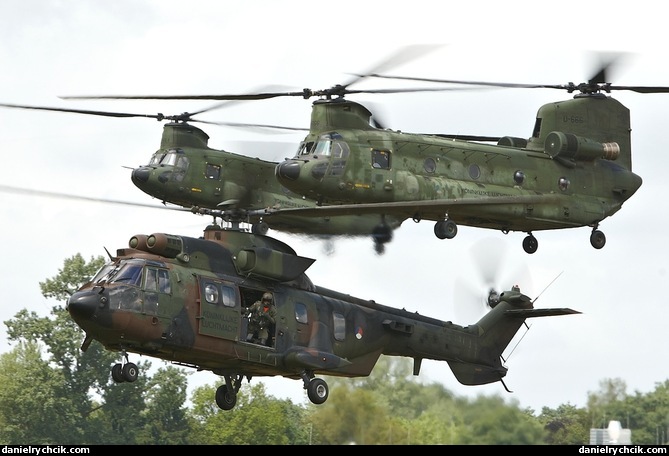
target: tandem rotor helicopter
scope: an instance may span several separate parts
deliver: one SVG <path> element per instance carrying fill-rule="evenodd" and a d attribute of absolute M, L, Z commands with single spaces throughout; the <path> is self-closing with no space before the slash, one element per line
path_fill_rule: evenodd
<path fill-rule="evenodd" d="M 446 361 L 459 382 L 467 386 L 501 382 L 508 371 L 502 353 L 528 318 L 581 313 L 568 308 L 535 309 L 532 300 L 516 287 L 498 294 L 491 292 L 488 298 L 489 312 L 475 323 L 465 326 L 394 308 L 315 285 L 305 273 L 315 260 L 300 256 L 285 243 L 261 234 L 210 225 L 199 238 L 159 233 L 131 236 L 128 247 L 119 249 L 91 280 L 70 296 L 66 307 L 72 318 L 85 332 L 82 351 L 96 339 L 108 350 L 120 352 L 121 361 L 112 367 L 111 376 L 116 383 L 136 381 L 139 374 L 137 365 L 129 360 L 129 353 L 146 355 L 222 376 L 226 381 L 216 389 L 215 402 L 223 410 L 233 410 L 244 378 L 279 376 L 302 381 L 310 402 L 323 404 L 329 396 L 329 386 L 318 374 L 343 377 L 369 376 L 380 355 L 413 357 L 413 375 L 419 375 L 423 359 Z M 267 323 L 267 340 L 249 338 L 249 306 L 269 295 L 275 308 L 274 322 Z"/>
<path fill-rule="evenodd" d="M 616 89 L 645 93 L 667 93 L 669 87 L 617 86 L 607 82 L 607 64 L 585 84 L 539 85 L 414 78 L 384 75 L 379 73 L 413 52 L 419 56 L 427 49 L 410 47 L 352 81 L 323 90 L 306 89 L 295 92 L 265 92 L 231 95 L 140 96 L 70 96 L 65 99 L 255 100 L 285 97 L 318 98 L 313 103 L 310 127 L 295 156 L 280 163 L 265 162 L 208 148 L 208 135 L 190 124 L 197 121 L 190 112 L 175 116 L 118 113 L 2 104 L 6 107 L 39 109 L 121 117 L 140 116 L 172 121 L 165 125 L 160 148 L 146 165 L 132 171 L 133 184 L 155 198 L 227 220 L 251 222 L 254 232 L 264 234 L 268 228 L 295 232 L 333 234 L 372 234 L 377 252 L 383 252 L 383 245 L 392 239 L 392 232 L 408 219 L 435 221 L 434 232 L 438 239 L 455 238 L 459 225 L 498 230 L 506 234 L 516 231 L 527 233 L 521 245 L 530 255 L 538 250 L 537 231 L 584 227 L 591 227 L 590 244 L 599 250 L 607 243 L 599 224 L 616 213 L 640 187 L 643 179 L 632 171 L 630 110 L 607 94 Z M 344 97 L 350 94 L 373 93 L 430 92 L 463 89 L 442 84 L 516 88 L 548 88 L 577 92 L 572 99 L 545 104 L 539 108 L 530 138 L 437 134 L 418 134 L 389 130 L 375 124 L 370 109 Z M 365 78 L 386 78 L 439 83 L 442 87 L 354 90 L 349 86 Z M 266 127 L 303 130 L 299 128 L 262 125 Z"/>

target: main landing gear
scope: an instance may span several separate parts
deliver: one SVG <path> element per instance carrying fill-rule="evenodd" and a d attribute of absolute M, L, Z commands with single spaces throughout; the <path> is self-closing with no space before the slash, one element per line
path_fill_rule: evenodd
<path fill-rule="evenodd" d="M 455 237 L 458 231 L 457 224 L 453 221 L 447 218 L 436 222 L 434 228 L 434 232 L 437 238 L 442 239 L 451 239 Z"/>
<path fill-rule="evenodd" d="M 237 400 L 237 394 L 242 386 L 243 375 L 224 375 L 225 383 L 217 388 L 215 396 L 215 401 L 219 408 L 226 411 L 231 410 L 235 407 Z M 324 403 L 327 399 L 329 395 L 329 388 L 326 382 L 322 379 L 314 377 L 313 371 L 303 371 L 300 375 L 304 383 L 304 387 L 311 402 L 318 405 Z M 251 377 L 247 377 L 250 382 Z"/>
<path fill-rule="evenodd" d="M 447 218 L 440 220 L 435 223 L 434 232 L 437 238 L 442 239 L 451 239 L 456 236 L 458 229 L 457 224 L 453 221 Z M 606 242 L 606 238 L 603 232 L 598 229 L 598 224 L 595 224 L 590 236 L 590 243 L 595 249 L 599 249 L 603 248 Z M 523 239 L 522 246 L 525 252 L 529 254 L 532 254 L 536 252 L 538 248 L 538 241 L 532 232 L 527 232 L 527 236 Z M 419 222 L 420 218 L 414 216 L 414 221 Z M 502 230 L 504 234 L 508 234 L 509 230 Z"/>
<path fill-rule="evenodd" d="M 128 357 L 127 353 L 123 350 L 122 357 L 125 361 L 124 363 L 118 363 L 113 366 L 111 370 L 112 379 L 117 383 L 130 382 L 135 382 L 138 377 L 138 369 L 137 365 L 128 361 Z"/>
<path fill-rule="evenodd" d="M 243 375 L 224 375 L 225 383 L 217 388 L 215 396 L 215 401 L 219 408 L 226 411 L 233 409 L 236 404 L 237 398 L 237 394 L 242 385 Z"/>
<path fill-rule="evenodd" d="M 304 387 L 307 391 L 307 395 L 311 402 L 318 405 L 323 403 L 327 400 L 329 393 L 329 388 L 326 382 L 322 379 L 314 377 L 313 371 L 302 371 L 301 376 L 304 383 Z"/>
<path fill-rule="evenodd" d="M 392 240 L 392 229 L 386 223 L 382 222 L 374 228 L 372 233 L 372 237 L 374 241 L 374 247 L 377 254 L 383 254 L 385 250 L 385 245 Z"/>

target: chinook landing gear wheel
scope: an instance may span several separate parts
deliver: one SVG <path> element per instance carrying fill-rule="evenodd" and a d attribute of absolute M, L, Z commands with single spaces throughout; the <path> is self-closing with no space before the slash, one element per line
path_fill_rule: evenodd
<path fill-rule="evenodd" d="M 215 396 L 215 399 L 217 406 L 223 410 L 230 410 L 234 408 L 236 404 L 237 399 L 237 395 L 235 391 L 225 383 L 217 388 Z"/>
<path fill-rule="evenodd" d="M 381 223 L 373 229 L 372 235 L 374 242 L 374 247 L 377 254 L 382 254 L 385 250 L 385 244 L 392 240 L 392 230 L 386 223 Z"/>
<path fill-rule="evenodd" d="M 269 227 L 267 223 L 263 222 L 258 222 L 260 223 L 254 224 L 252 226 L 252 233 L 255 234 L 262 235 L 266 235 L 269 230 Z"/>
<path fill-rule="evenodd" d="M 603 248 L 606 242 L 606 238 L 603 232 L 595 229 L 596 230 L 593 230 L 590 236 L 590 242 L 592 246 L 596 249 L 600 249 Z"/>
<path fill-rule="evenodd" d="M 307 393 L 309 398 L 311 402 L 318 405 L 323 403 L 327 400 L 329 393 L 329 389 L 327 383 L 323 380 L 319 378 L 313 378 L 308 384 L 307 388 Z"/>
<path fill-rule="evenodd" d="M 535 253 L 537 251 L 538 247 L 538 243 L 537 239 L 531 234 L 527 234 L 529 235 L 524 238 L 522 245 L 526 253 L 531 254 Z"/>
<path fill-rule="evenodd" d="M 436 222 L 434 228 L 434 232 L 437 238 L 442 239 L 451 239 L 455 237 L 458 231 L 457 224 L 451 220 L 445 219 L 447 220 L 441 220 Z"/>

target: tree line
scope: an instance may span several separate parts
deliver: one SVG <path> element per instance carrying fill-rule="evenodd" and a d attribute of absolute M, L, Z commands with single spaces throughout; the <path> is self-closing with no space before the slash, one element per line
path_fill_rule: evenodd
<path fill-rule="evenodd" d="M 84 333 L 70 318 L 64 306 L 68 296 L 91 277 L 105 261 L 103 257 L 93 257 L 88 261 L 78 254 L 65 260 L 57 275 L 39 284 L 43 297 L 64 303 L 55 305 L 46 317 L 24 308 L 5 323 L 12 349 L 0 355 L 0 444 L 42 445 L 49 444 L 89 445 L 110 444 L 213 445 L 258 444 L 292 445 L 355 444 L 453 444 L 580 445 L 589 443 L 590 428 L 605 428 L 610 420 L 617 420 L 631 430 L 633 444 L 666 444 L 669 425 L 669 380 L 657 384 L 653 392 L 628 394 L 623 379 L 606 379 L 600 382 L 600 391 L 588 394 L 587 407 L 577 407 L 568 403 L 553 409 L 546 407 L 539 411 L 520 407 L 515 399 L 507 400 L 499 396 L 458 397 L 438 383 L 421 384 L 411 374 L 411 361 L 403 358 L 382 357 L 370 377 L 350 379 L 324 376 L 336 392 L 322 405 L 296 403 L 268 395 L 262 382 L 245 383 L 240 390 L 236 407 L 229 411 L 220 410 L 213 400 L 218 383 L 199 387 L 188 397 L 188 371 L 161 361 L 153 369 L 150 360 L 137 363 L 142 374 L 136 382 L 114 383 L 110 376 L 110 366 L 118 360 L 118 354 L 106 351 L 99 343 L 93 342 L 85 353 L 79 349 Z"/>

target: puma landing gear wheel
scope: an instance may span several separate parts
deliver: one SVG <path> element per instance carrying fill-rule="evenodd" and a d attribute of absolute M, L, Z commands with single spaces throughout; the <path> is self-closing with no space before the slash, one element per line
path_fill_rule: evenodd
<path fill-rule="evenodd" d="M 232 409 L 235 407 L 237 400 L 237 394 L 242 385 L 243 376 L 239 375 L 225 375 L 225 383 L 216 389 L 215 398 L 216 403 L 220 409 L 227 411 Z"/>
<path fill-rule="evenodd" d="M 113 366 L 111 370 L 111 374 L 112 378 L 115 383 L 131 382 L 135 382 L 137 380 L 139 371 L 137 365 L 134 363 L 129 362 L 128 355 L 124 350 L 122 353 L 122 363 L 117 363 Z"/>
<path fill-rule="evenodd" d="M 324 403 L 327 399 L 329 395 L 329 388 L 326 382 L 322 379 L 314 377 L 313 373 L 305 371 L 301 373 L 301 375 L 304 384 L 304 388 L 307 392 L 308 397 L 311 402 L 318 405 Z"/>
<path fill-rule="evenodd" d="M 136 364 L 128 362 L 124 364 L 118 363 L 113 366 L 111 372 L 111 376 L 115 383 L 132 382 L 136 381 L 138 377 L 138 368 Z"/>

